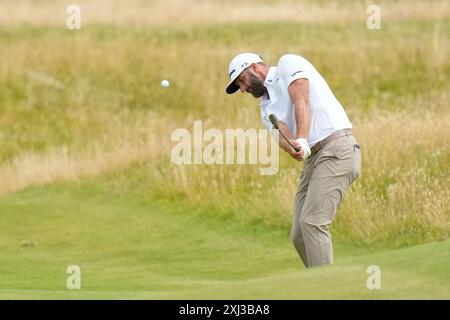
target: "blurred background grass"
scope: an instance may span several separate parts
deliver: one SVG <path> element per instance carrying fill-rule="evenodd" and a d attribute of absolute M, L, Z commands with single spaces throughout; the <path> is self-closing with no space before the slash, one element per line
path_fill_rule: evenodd
<path fill-rule="evenodd" d="M 365 24 L 367 1 L 120 1 L 79 1 L 82 15 L 82 30 L 68 30 L 65 26 L 67 2 L 61 1 L 0 1 L 0 121 L 0 194 L 4 197 L 30 187 L 61 182 L 99 184 L 113 196 L 132 195 L 145 202 L 166 204 L 183 209 L 185 216 L 200 212 L 201 217 L 226 217 L 245 225 L 261 225 L 278 230 L 289 230 L 294 192 L 302 166 L 282 153 L 279 173 L 274 176 L 259 176 L 259 166 L 239 165 L 216 165 L 176 166 L 170 162 L 171 132 L 177 128 L 192 129 L 194 120 L 203 120 L 204 128 L 262 128 L 257 101 L 244 95 L 227 96 L 224 92 L 229 61 L 237 52 L 250 51 L 260 53 L 268 64 L 275 65 L 281 55 L 288 52 L 302 55 L 312 62 L 325 78 L 351 118 L 363 154 L 362 175 L 345 197 L 332 228 L 339 243 L 376 248 L 393 248 L 448 238 L 450 228 L 450 213 L 447 202 L 450 197 L 450 150 L 448 140 L 450 133 L 449 35 L 450 25 L 448 1 L 385 1 L 378 3 L 382 9 L 382 30 L 368 30 Z M 167 78 L 172 85 L 167 90 L 161 89 L 159 82 Z M 14 212 L 4 210 L 2 219 L 13 219 Z"/>

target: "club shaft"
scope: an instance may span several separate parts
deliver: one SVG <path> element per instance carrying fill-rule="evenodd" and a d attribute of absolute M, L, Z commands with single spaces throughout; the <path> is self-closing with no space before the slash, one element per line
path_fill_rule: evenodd
<path fill-rule="evenodd" d="M 281 135 L 292 148 L 297 152 L 299 152 L 301 149 L 292 145 L 292 144 L 286 137 L 280 129 L 278 129 L 278 130 Z"/>

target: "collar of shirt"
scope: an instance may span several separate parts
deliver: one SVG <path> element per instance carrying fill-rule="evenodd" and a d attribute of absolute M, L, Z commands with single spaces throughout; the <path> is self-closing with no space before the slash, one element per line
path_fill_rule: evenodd
<path fill-rule="evenodd" d="M 271 66 L 265 79 L 263 85 L 267 88 L 267 92 L 261 97 L 260 106 L 262 107 L 267 106 L 270 101 L 270 97 L 269 92 L 271 88 L 272 88 L 275 81 L 275 76 L 276 70 L 277 68 Z"/>
<path fill-rule="evenodd" d="M 273 86 L 276 71 L 276 67 L 270 67 L 267 75 L 264 82 L 264 86 L 267 88 L 269 86 Z"/>

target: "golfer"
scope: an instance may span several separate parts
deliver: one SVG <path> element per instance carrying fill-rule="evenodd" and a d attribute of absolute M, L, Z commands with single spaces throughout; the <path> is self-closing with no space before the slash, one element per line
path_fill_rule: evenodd
<path fill-rule="evenodd" d="M 248 92 L 256 98 L 260 98 L 260 109 L 263 124 L 271 131 L 274 129 L 269 119 L 269 114 L 274 114 L 279 120 L 278 128 L 295 147 L 301 147 L 297 153 L 284 139 L 279 139 L 279 146 L 297 160 L 304 160 L 304 167 L 301 173 L 295 197 L 291 239 L 301 259 L 306 267 L 310 267 L 333 263 L 333 252 L 330 226 L 346 190 L 359 175 L 361 163 L 360 148 L 352 134 L 352 125 L 344 109 L 334 95 L 324 79 L 309 61 L 299 55 L 287 54 L 280 58 L 276 67 L 266 65 L 259 56 L 253 53 L 242 53 L 233 58 L 229 66 L 230 81 L 225 92 L 232 95 L 235 91 Z"/>

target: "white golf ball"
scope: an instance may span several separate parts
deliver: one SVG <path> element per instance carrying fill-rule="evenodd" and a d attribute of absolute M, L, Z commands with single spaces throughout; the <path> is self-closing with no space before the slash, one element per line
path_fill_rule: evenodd
<path fill-rule="evenodd" d="M 168 88 L 169 86 L 169 82 L 168 80 L 165 80 L 161 81 L 161 87 L 164 88 Z"/>

